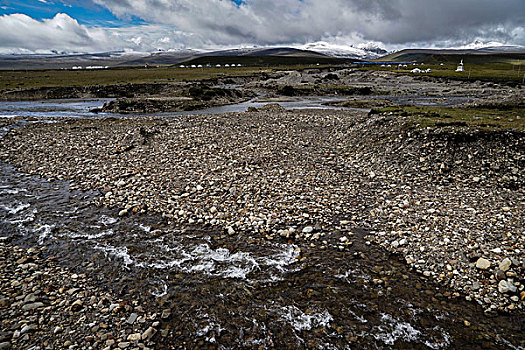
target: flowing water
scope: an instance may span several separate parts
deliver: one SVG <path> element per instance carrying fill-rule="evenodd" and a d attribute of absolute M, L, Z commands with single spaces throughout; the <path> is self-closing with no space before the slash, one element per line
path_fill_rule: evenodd
<path fill-rule="evenodd" d="M 92 118 L 99 117 L 119 117 L 123 115 L 108 113 L 102 113 L 96 114 L 89 111 L 100 107 L 113 99 L 79 99 L 77 100 L 52 100 L 30 101 L 0 101 L 0 118 L 19 117 L 49 118 L 62 117 Z M 401 105 L 430 106 L 456 106 L 471 100 L 471 98 L 459 96 L 445 96 L 441 97 L 409 95 L 379 95 L 375 96 L 365 96 L 365 98 L 376 99 L 387 99 Z M 345 98 L 337 97 L 327 97 L 320 96 L 314 97 L 295 98 L 290 100 L 284 100 L 277 102 L 285 109 L 354 109 L 366 111 L 365 109 L 337 107 L 326 105 L 330 103 L 345 101 Z M 270 102 L 256 98 L 248 101 L 236 104 L 214 107 L 203 110 L 162 113 L 154 114 L 167 117 L 174 116 L 197 114 L 211 114 L 245 112 L 250 107 L 260 108 Z M 125 115 L 128 117 L 133 115 Z"/>
<path fill-rule="evenodd" d="M 359 230 L 333 233 L 334 244 L 344 233 L 355 243 L 344 250 L 318 248 L 291 241 L 270 241 L 245 235 L 229 235 L 208 227 L 173 227 L 157 215 L 135 215 L 119 217 L 117 211 L 93 206 L 90 202 L 97 192 L 80 192 L 68 183 L 19 173 L 14 167 L 1 163 L 0 168 L 0 233 L 12 244 L 45 246 L 50 255 L 55 255 L 60 263 L 80 273 L 87 273 L 122 297 L 141 299 L 154 307 L 169 308 L 172 314 L 167 321 L 173 330 L 163 343 L 171 346 L 195 348 L 261 348 L 370 349 L 399 348 L 403 349 L 494 348 L 523 349 L 525 318 L 521 315 L 484 315 L 480 307 L 461 298 L 450 300 L 445 292 L 430 281 L 410 271 L 398 258 L 367 242 L 365 232 Z M 2 130 L 3 134 L 11 127 L 23 127 L 29 121 L 20 120 Z"/>

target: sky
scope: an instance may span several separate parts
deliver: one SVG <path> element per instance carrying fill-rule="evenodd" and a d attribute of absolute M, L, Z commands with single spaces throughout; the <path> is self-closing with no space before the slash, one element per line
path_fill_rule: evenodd
<path fill-rule="evenodd" d="M 145 52 L 175 49 L 210 49 L 257 46 L 295 46 L 318 42 L 344 46 L 374 45 L 390 50 L 419 47 L 448 48 L 468 47 L 475 43 L 525 46 L 525 0 L 229 0 L 0 0 L 0 53 L 99 52 L 126 50 Z"/>

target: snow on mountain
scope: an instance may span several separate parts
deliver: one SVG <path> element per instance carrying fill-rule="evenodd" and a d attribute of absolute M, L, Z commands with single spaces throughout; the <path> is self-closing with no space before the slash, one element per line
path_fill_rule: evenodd
<path fill-rule="evenodd" d="M 486 41 L 477 40 L 473 42 L 462 46 L 450 48 L 452 49 L 465 50 L 474 50 L 482 52 L 502 52 L 517 53 L 521 53 L 525 52 L 525 47 L 522 46 L 510 45 L 504 43 L 493 41 L 488 42 Z"/>
<path fill-rule="evenodd" d="M 346 58 L 369 59 L 377 58 L 388 53 L 387 51 L 372 43 L 366 44 L 360 44 L 356 46 L 330 43 L 321 41 L 298 46 L 295 48 L 314 51 L 331 56 Z"/>

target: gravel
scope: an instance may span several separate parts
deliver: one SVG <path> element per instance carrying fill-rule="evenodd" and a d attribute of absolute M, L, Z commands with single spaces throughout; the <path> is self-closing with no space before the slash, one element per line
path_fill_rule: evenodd
<path fill-rule="evenodd" d="M 336 226 L 366 228 L 369 232 L 369 240 L 402 257 L 410 267 L 448 287 L 452 295 L 462 295 L 481 304 L 487 312 L 523 310 L 525 294 L 524 169 L 525 150 L 523 133 L 509 130 L 488 132 L 447 127 L 414 129 L 407 116 L 371 115 L 355 111 L 285 111 L 278 106 L 271 105 L 258 110 L 238 114 L 181 116 L 175 119 L 143 118 L 64 120 L 56 123 L 31 125 L 21 130 L 12 130 L 0 143 L 0 158 L 19 167 L 21 171 L 73 182 L 73 188 L 101 190 L 95 204 L 114 208 L 121 216 L 152 212 L 160 213 L 175 225 L 208 225 L 220 228 L 229 233 L 246 232 L 277 240 L 283 238 L 305 241 L 323 247 Z M 348 242 L 338 242 L 334 247 L 343 249 Z"/>
<path fill-rule="evenodd" d="M 138 301 L 119 299 L 84 274 L 76 275 L 56 264 L 54 256 L 48 256 L 44 248 L 24 248 L 12 245 L 3 240 L 0 243 L 0 268 L 2 272 L 0 287 L 0 349 L 71 349 L 78 348 L 87 349 L 110 348 L 115 342 L 120 344 L 126 341 L 135 348 L 147 349 L 154 348 L 156 343 L 152 338 L 159 327 L 159 318 L 156 313 L 146 311 Z M 132 317 L 137 320 L 132 324 L 124 322 Z M 118 305 L 111 310 L 111 304 Z M 133 334 L 146 335 L 137 337 Z"/>

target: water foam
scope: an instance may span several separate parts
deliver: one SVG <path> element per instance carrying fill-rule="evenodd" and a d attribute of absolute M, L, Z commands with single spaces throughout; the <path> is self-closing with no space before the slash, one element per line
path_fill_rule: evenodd
<path fill-rule="evenodd" d="M 118 219 L 106 216 L 107 215 L 102 215 L 99 220 L 100 223 L 106 226 L 114 224 L 118 221 Z"/>
<path fill-rule="evenodd" d="M 377 333 L 373 335 L 375 339 L 380 340 L 387 345 L 394 345 L 398 339 L 402 339 L 407 342 L 413 342 L 418 340 L 422 333 L 418 330 L 414 328 L 411 324 L 399 320 L 394 318 L 388 314 L 382 314 L 381 321 L 385 324 L 377 327 L 378 331 Z"/>
<path fill-rule="evenodd" d="M 104 251 L 105 256 L 109 258 L 113 257 L 118 259 L 122 259 L 125 266 L 125 267 L 129 269 L 129 265 L 133 265 L 134 261 L 131 257 L 128 252 L 128 248 L 126 247 L 115 247 L 110 245 L 100 246 L 98 245 L 93 248 L 95 249 Z"/>
<path fill-rule="evenodd" d="M 310 330 L 314 328 L 325 327 L 329 327 L 333 319 L 332 315 L 326 310 L 322 311 L 322 312 L 306 314 L 298 308 L 294 306 L 287 306 L 282 308 L 279 312 L 281 315 L 281 320 L 285 321 L 291 324 L 294 329 L 298 331 Z"/>
<path fill-rule="evenodd" d="M 7 187 L 1 187 L 0 185 L 0 194 L 3 194 L 16 195 L 20 193 L 26 193 L 29 192 L 25 189 L 20 189 L 16 188 L 14 189 Z"/>
<path fill-rule="evenodd" d="M 68 236 L 71 238 L 76 239 L 80 239 L 80 238 L 89 240 L 96 239 L 108 236 L 112 236 L 114 232 L 112 229 L 107 229 L 109 230 L 102 231 L 99 233 L 94 234 L 84 233 L 73 233 Z"/>
<path fill-rule="evenodd" d="M 296 262 L 299 255 L 296 246 L 279 246 L 283 249 L 273 256 L 260 258 L 254 257 L 251 253 L 242 251 L 233 253 L 230 250 L 223 248 L 212 249 L 208 244 L 200 244 L 188 250 L 181 247 L 171 248 L 162 244 L 157 246 L 163 251 L 177 255 L 177 258 L 169 260 L 158 260 L 151 262 L 141 262 L 137 264 L 138 267 L 160 269 L 171 269 L 175 268 L 180 271 L 186 273 L 203 273 L 211 276 L 215 276 L 224 278 L 247 279 L 248 275 L 255 270 L 268 270 L 275 269 L 282 273 L 286 272 L 286 267 Z M 276 276 L 272 276 L 271 280 L 275 280 Z"/>
<path fill-rule="evenodd" d="M 13 207 L 7 206 L 2 204 L 0 207 L 8 212 L 9 214 L 14 215 L 18 213 L 31 206 L 29 203 L 19 203 L 17 206 Z"/>
<path fill-rule="evenodd" d="M 43 244 L 45 239 L 49 237 L 52 237 L 51 233 L 52 231 L 55 227 L 55 225 L 42 225 L 33 232 L 38 233 L 39 233 L 38 240 L 38 244 L 42 245 Z"/>

